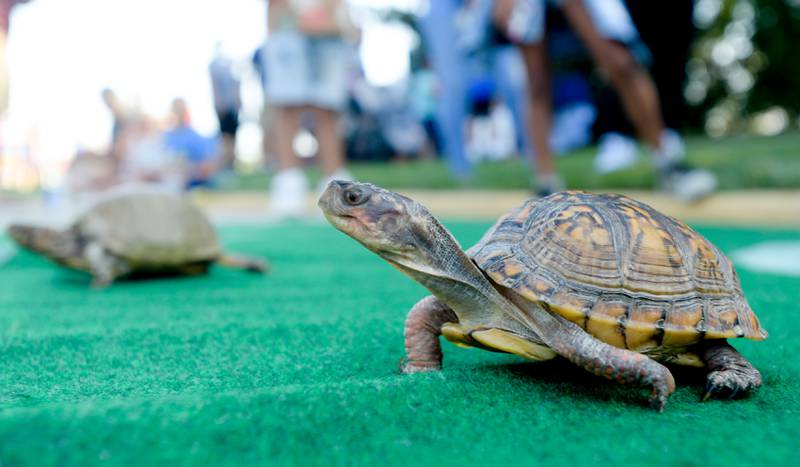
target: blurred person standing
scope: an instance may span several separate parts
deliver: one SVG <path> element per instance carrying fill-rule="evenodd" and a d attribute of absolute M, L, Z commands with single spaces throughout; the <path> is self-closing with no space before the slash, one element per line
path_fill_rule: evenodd
<path fill-rule="evenodd" d="M 172 103 L 170 116 L 172 121 L 171 128 L 164 134 L 164 143 L 166 148 L 184 159 L 187 174 L 186 179 L 186 188 L 191 188 L 203 186 L 212 186 L 214 177 L 222 166 L 223 161 L 219 151 L 219 142 L 214 138 L 209 138 L 200 134 L 192 127 L 190 115 L 186 102 L 180 98 L 176 98 Z"/>
<path fill-rule="evenodd" d="M 272 181 L 270 193 L 272 215 L 278 218 L 303 216 L 305 210 L 308 182 L 300 167 L 300 161 L 293 149 L 293 140 L 299 129 L 302 115 L 307 112 L 313 115 L 323 174 L 320 190 L 332 179 L 353 179 L 345 168 L 344 143 L 339 133 L 338 122 L 347 100 L 347 76 L 352 53 L 344 37 L 352 31 L 344 0 L 270 0 L 269 5 L 269 34 L 266 52 L 266 66 L 270 74 L 267 84 L 267 96 L 277 112 L 275 131 L 278 161 L 278 170 Z"/>
<path fill-rule="evenodd" d="M 436 118 L 436 96 L 439 84 L 435 74 L 426 62 L 423 66 L 413 72 L 410 78 L 409 89 L 409 99 L 412 112 L 424 130 L 426 137 L 426 147 L 422 155 L 426 157 L 435 157 L 441 154 L 442 144 L 439 136 L 440 132 Z"/>
<path fill-rule="evenodd" d="M 641 0 L 624 0 L 636 28 L 652 57 L 650 69 L 661 103 L 661 110 L 666 128 L 666 143 L 675 146 L 674 152 L 683 153 L 683 140 L 679 133 L 686 110 L 686 101 L 683 95 L 683 89 L 686 79 L 686 66 L 695 32 L 693 20 L 694 0 L 679 0 L 666 3 Z M 611 88 L 605 88 L 599 100 L 599 116 L 595 131 L 600 135 L 597 155 L 594 162 L 595 170 L 602 174 L 630 167 L 636 160 L 638 149 L 634 136 L 634 129 L 626 117 L 618 98 Z"/>
<path fill-rule="evenodd" d="M 17 5 L 27 3 L 31 0 L 0 0 L 0 116 L 4 115 L 7 109 L 9 100 L 9 72 L 6 57 L 6 45 L 10 27 L 10 17 L 12 9 Z"/>
<path fill-rule="evenodd" d="M 640 136 L 650 147 L 654 164 L 657 169 L 661 186 L 675 196 L 685 200 L 696 200 L 709 194 L 716 188 L 716 178 L 707 171 L 690 169 L 682 163 L 683 154 L 675 153 L 675 148 L 668 144 L 656 89 L 650 76 L 641 65 L 635 54 L 639 41 L 639 36 L 621 0 L 561 0 L 556 3 L 573 31 L 620 96 L 625 110 Z M 555 169 L 549 139 L 552 122 L 552 96 L 549 58 L 546 39 L 546 19 L 548 0 L 496 0 L 494 14 L 496 24 L 520 47 L 528 71 L 530 94 L 530 127 L 536 159 L 536 173 L 538 193 L 543 196 L 562 189 L 564 184 Z"/>
<path fill-rule="evenodd" d="M 265 42 L 256 49 L 251 58 L 251 62 L 252 66 L 259 78 L 262 92 L 262 106 L 260 116 L 260 121 L 262 133 L 262 154 L 263 158 L 262 163 L 265 168 L 272 166 L 274 161 L 276 152 L 275 131 L 276 110 L 269 100 L 267 85 L 268 81 L 268 72 L 266 64 L 267 43 Z"/>
<path fill-rule="evenodd" d="M 216 43 L 214 57 L 209 66 L 209 71 L 211 80 L 215 110 L 218 120 L 222 147 L 223 169 L 233 169 L 236 157 L 236 135 L 239 125 L 239 115 L 241 107 L 240 86 L 240 80 L 235 74 L 232 60 L 223 54 L 222 43 Z"/>
<path fill-rule="evenodd" d="M 458 41 L 464 41 L 462 32 L 475 30 L 472 28 L 458 28 L 464 0 L 436 0 L 429 2 L 427 12 L 419 18 L 425 50 L 432 69 L 435 73 L 439 83 L 436 110 L 436 119 L 442 151 L 453 174 L 460 179 L 465 179 L 472 175 L 472 167 L 466 155 L 464 140 L 464 123 L 467 117 L 467 64 L 463 46 Z"/>
<path fill-rule="evenodd" d="M 7 38 L 10 30 L 10 17 L 12 9 L 17 5 L 26 3 L 30 0 L 0 0 L 0 118 L 4 117 L 8 107 L 9 101 L 9 85 L 10 81 L 8 65 L 6 55 Z M 0 176 L 2 176 L 4 168 L 3 159 L 5 151 L 5 136 L 0 131 Z"/>
<path fill-rule="evenodd" d="M 101 98 L 111 114 L 112 120 L 112 129 L 109 155 L 112 160 L 115 167 L 119 167 L 123 156 L 127 150 L 126 146 L 128 125 L 131 119 L 130 112 L 121 102 L 117 95 L 110 88 L 104 88 L 101 93 Z"/>

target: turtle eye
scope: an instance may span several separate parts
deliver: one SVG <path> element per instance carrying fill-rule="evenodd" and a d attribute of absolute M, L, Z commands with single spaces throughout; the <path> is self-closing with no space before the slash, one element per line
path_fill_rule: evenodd
<path fill-rule="evenodd" d="M 365 193 L 358 187 L 347 189 L 344 193 L 344 199 L 347 204 L 354 206 L 363 203 L 366 199 Z"/>

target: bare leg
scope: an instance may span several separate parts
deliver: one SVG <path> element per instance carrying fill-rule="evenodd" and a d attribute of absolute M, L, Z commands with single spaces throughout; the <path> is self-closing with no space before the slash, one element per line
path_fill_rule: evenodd
<path fill-rule="evenodd" d="M 706 400 L 713 396 L 720 398 L 731 398 L 760 387 L 762 380 L 760 372 L 756 369 L 739 353 L 724 340 L 717 343 L 710 344 L 703 354 L 709 369 L 705 394 L 702 400 Z"/>
<path fill-rule="evenodd" d="M 89 243 L 84 250 L 84 255 L 89 265 L 89 270 L 93 277 L 91 287 L 97 289 L 107 287 L 116 279 L 130 272 L 130 268 L 128 264 L 120 258 L 108 252 L 103 246 L 98 243 Z"/>
<path fill-rule="evenodd" d="M 319 143 L 319 151 L 323 173 L 326 175 L 330 175 L 341 169 L 345 165 L 343 143 L 339 133 L 338 125 L 339 115 L 337 112 L 331 110 L 313 107 Z"/>
<path fill-rule="evenodd" d="M 227 169 L 231 169 L 235 166 L 236 155 L 235 150 L 236 142 L 235 137 L 231 135 L 226 134 L 222 136 L 222 141 L 223 161 L 222 168 Z"/>
<path fill-rule="evenodd" d="M 539 182 L 552 176 L 555 170 L 549 141 L 552 122 L 552 109 L 551 80 L 546 48 L 544 43 L 532 45 L 522 45 L 520 48 L 525 64 L 529 82 L 529 92 L 530 92 L 528 125 L 535 154 L 535 160 L 537 175 Z"/>
<path fill-rule="evenodd" d="M 279 169 L 282 170 L 293 168 L 299 166 L 299 159 L 294 155 L 293 141 L 298 131 L 303 108 L 296 106 L 282 106 L 277 109 L 276 127 L 275 132 Z"/>
<path fill-rule="evenodd" d="M 675 388 L 674 378 L 666 367 L 644 355 L 628 350 L 618 348 L 605 343 L 595 338 L 573 323 L 543 310 L 541 313 L 534 313 L 531 317 L 541 329 L 541 335 L 549 347 L 575 364 L 596 375 L 625 384 L 635 384 L 651 388 L 650 405 L 661 412 L 668 398 Z"/>
<path fill-rule="evenodd" d="M 428 296 L 419 301 L 410 311 L 405 321 L 405 344 L 407 360 L 401 371 L 407 374 L 421 372 L 436 371 L 441 369 L 442 361 L 442 354 L 439 339 L 441 332 L 442 325 L 448 322 L 458 322 L 458 319 L 453 311 L 433 296 Z"/>
<path fill-rule="evenodd" d="M 582 0 L 569 0 L 563 4 L 564 14 L 601 69 L 607 74 L 620 97 L 626 112 L 643 140 L 656 149 L 660 149 L 661 137 L 664 127 L 656 88 L 648 73 L 640 66 L 625 47 L 602 37 L 597 30 Z"/>

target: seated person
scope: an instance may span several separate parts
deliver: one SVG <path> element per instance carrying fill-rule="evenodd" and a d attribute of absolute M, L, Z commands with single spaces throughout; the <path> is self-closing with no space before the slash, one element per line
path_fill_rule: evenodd
<path fill-rule="evenodd" d="M 186 188 L 192 188 L 200 186 L 212 186 L 214 177 L 221 168 L 222 163 L 219 142 L 216 138 L 209 138 L 200 134 L 192 127 L 188 110 L 185 101 L 181 99 L 174 99 L 172 107 L 173 128 L 167 131 L 164 136 L 164 142 L 167 149 L 181 156 L 185 159 L 187 174 Z"/>

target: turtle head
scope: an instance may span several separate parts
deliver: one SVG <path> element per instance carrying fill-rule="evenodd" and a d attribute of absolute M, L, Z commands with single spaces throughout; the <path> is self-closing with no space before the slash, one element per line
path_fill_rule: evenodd
<path fill-rule="evenodd" d="M 459 253 L 465 258 L 460 246 L 448 231 L 421 205 L 414 200 L 371 184 L 340 181 L 333 181 L 328 186 L 318 203 L 324 214 L 333 226 L 361 243 L 369 249 L 407 273 L 415 272 L 440 276 L 448 275 Z"/>
<path fill-rule="evenodd" d="M 8 227 L 7 233 L 17 244 L 26 249 L 43 255 L 60 264 L 70 267 L 85 268 L 82 250 L 82 246 L 77 236 L 70 230 L 60 230 L 44 227 L 28 225 L 15 224 Z"/>

